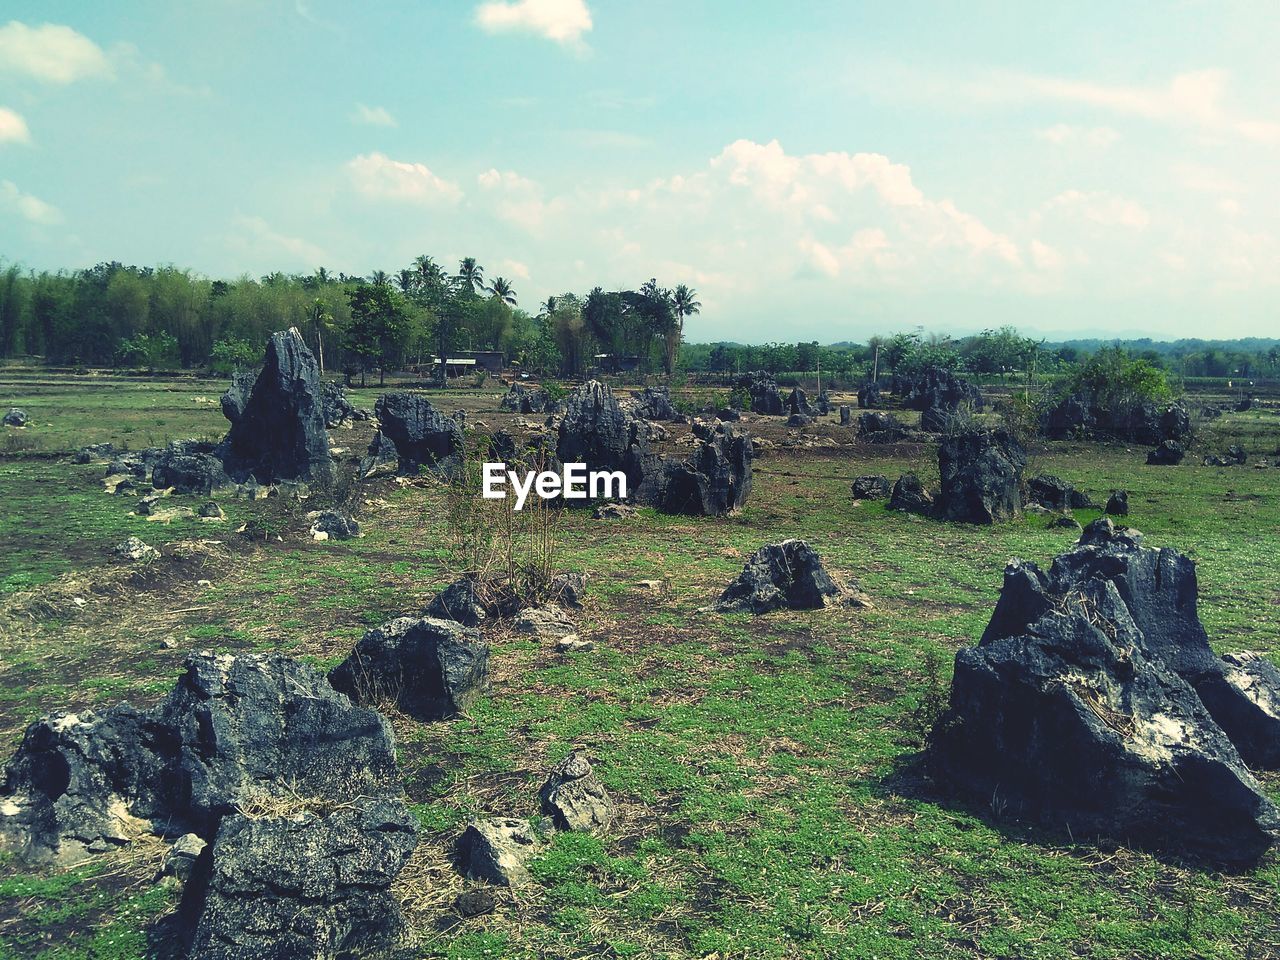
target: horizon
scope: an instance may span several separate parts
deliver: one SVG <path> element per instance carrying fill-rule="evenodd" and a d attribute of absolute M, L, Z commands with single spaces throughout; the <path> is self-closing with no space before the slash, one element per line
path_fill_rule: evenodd
<path fill-rule="evenodd" d="M 1280 113 L 1265 91 L 1277 89 L 1280 12 L 1238 3 L 1127 11 L 1102 6 L 888 10 L 797 4 L 782 16 L 713 2 L 696 8 L 557 0 L 452 4 L 420 10 L 367 10 L 316 0 L 262 6 L 232 0 L 191 10 L 138 1 L 99 8 L 17 2 L 0 25 L 0 258 L 36 270 L 79 269 L 101 261 L 178 265 L 211 277 L 309 272 L 320 266 L 363 274 L 429 253 L 450 267 L 466 255 L 513 282 L 524 308 L 567 290 L 634 288 L 648 278 L 695 287 L 704 310 L 687 324 L 689 342 L 849 341 L 915 328 L 961 336 L 1005 325 L 1056 341 L 1091 339 L 1236 339 L 1273 333 L 1280 303 L 1280 189 L 1272 173 L 1280 146 Z"/>

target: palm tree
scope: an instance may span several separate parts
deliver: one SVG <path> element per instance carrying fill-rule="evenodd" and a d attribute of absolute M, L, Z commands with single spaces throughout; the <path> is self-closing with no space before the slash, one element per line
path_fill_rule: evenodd
<path fill-rule="evenodd" d="M 557 298 L 554 296 L 549 296 L 545 302 L 541 307 L 541 313 L 548 317 L 555 313 L 557 306 Z"/>
<path fill-rule="evenodd" d="M 500 276 L 493 280 L 487 289 L 492 296 L 500 300 L 510 306 L 515 306 L 517 303 L 515 293 L 509 281 Z"/>
<path fill-rule="evenodd" d="M 483 268 L 479 265 L 474 257 L 466 257 L 460 261 L 458 279 L 467 289 L 472 296 L 476 295 L 477 288 L 484 289 Z"/>
<path fill-rule="evenodd" d="M 324 351 L 323 334 L 326 327 L 332 324 L 334 319 L 323 300 L 316 298 L 307 313 L 308 323 L 315 335 L 317 346 L 317 356 L 320 375 L 324 375 Z"/>
<path fill-rule="evenodd" d="M 388 274 L 383 270 L 379 269 L 372 272 L 369 277 L 369 281 L 376 286 L 386 286 L 391 282 Z"/>
<path fill-rule="evenodd" d="M 397 276 L 397 283 L 403 293 L 408 294 L 412 292 L 418 281 L 418 274 L 414 271 L 410 269 L 401 269 Z"/>
<path fill-rule="evenodd" d="M 673 372 L 680 344 L 683 339 L 683 324 L 686 317 L 699 313 L 702 305 L 696 298 L 698 292 L 682 283 L 677 286 L 672 294 L 672 307 L 676 320 L 676 327 L 666 338 L 666 357 L 668 373 Z"/>

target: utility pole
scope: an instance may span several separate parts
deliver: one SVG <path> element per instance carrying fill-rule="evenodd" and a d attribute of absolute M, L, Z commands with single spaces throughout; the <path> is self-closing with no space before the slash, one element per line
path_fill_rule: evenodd
<path fill-rule="evenodd" d="M 878 364 L 880 348 L 880 344 L 877 344 L 874 349 L 873 376 L 872 381 L 873 385 L 878 383 Z"/>

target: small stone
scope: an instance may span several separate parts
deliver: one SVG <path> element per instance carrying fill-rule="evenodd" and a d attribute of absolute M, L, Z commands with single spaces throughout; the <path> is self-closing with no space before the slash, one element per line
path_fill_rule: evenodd
<path fill-rule="evenodd" d="M 568 756 L 552 774 L 539 792 L 543 808 L 560 830 L 598 832 L 608 827 L 616 817 L 612 802 L 603 785 L 596 776 L 585 754 L 577 750 Z"/>
<path fill-rule="evenodd" d="M 455 900 L 454 907 L 457 913 L 463 917 L 469 918 L 488 914 L 494 912 L 496 905 L 496 898 L 493 891 L 485 888 L 477 888 L 462 892 Z"/>
<path fill-rule="evenodd" d="M 178 642 L 172 638 L 163 638 L 160 643 L 161 649 L 174 649 L 178 647 Z"/>
<path fill-rule="evenodd" d="M 134 562 L 159 556 L 159 552 L 136 537 L 131 536 L 114 548 L 115 556 Z"/>
<path fill-rule="evenodd" d="M 196 860 L 207 846 L 206 841 L 192 832 L 178 838 L 167 852 L 162 865 L 162 875 L 176 877 L 184 883 L 189 879 Z"/>
<path fill-rule="evenodd" d="M 6 412 L 3 418 L 3 425 L 13 427 L 25 427 L 29 419 L 25 411 L 19 408 L 13 407 Z"/>
<path fill-rule="evenodd" d="M 561 653 L 583 652 L 594 649 L 594 642 L 588 639 L 582 639 L 576 634 L 570 634 L 560 638 L 556 642 L 556 650 Z"/>
<path fill-rule="evenodd" d="M 542 849 L 544 844 L 534 831 L 528 820 L 508 818 L 473 821 L 464 831 L 457 843 L 457 857 L 462 872 L 469 878 L 512 887 L 521 886 L 533 881 L 526 865 L 528 860 Z"/>
<path fill-rule="evenodd" d="M 198 516 L 203 519 L 220 521 L 225 519 L 225 515 L 220 505 L 213 501 L 208 501 L 201 506 L 198 511 Z"/>
<path fill-rule="evenodd" d="M 518 632 L 533 635 L 541 639 L 557 639 L 575 634 L 577 628 L 560 607 L 550 604 L 544 607 L 525 609 L 518 614 L 513 625 Z"/>

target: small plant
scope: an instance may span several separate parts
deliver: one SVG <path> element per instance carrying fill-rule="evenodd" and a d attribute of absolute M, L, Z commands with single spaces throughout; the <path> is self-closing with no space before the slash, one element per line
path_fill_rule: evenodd
<path fill-rule="evenodd" d="M 923 673 L 923 689 L 917 699 L 917 703 L 910 717 L 909 724 L 912 733 L 919 743 L 925 743 L 934 726 L 946 708 L 949 698 L 946 684 L 943 677 L 942 658 L 936 649 L 930 648 L 924 652 Z"/>

